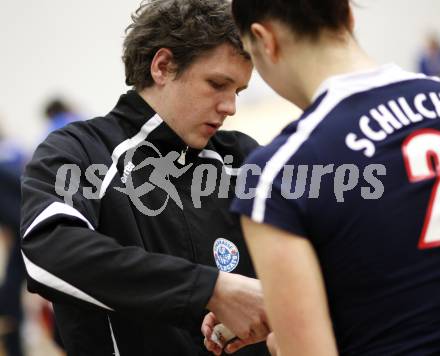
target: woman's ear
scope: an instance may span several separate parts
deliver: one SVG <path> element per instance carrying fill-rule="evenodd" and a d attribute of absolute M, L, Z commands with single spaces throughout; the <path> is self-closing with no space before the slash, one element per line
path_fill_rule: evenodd
<path fill-rule="evenodd" d="M 174 80 L 174 73 L 173 68 L 174 70 L 173 55 L 170 49 L 164 48 L 160 48 L 156 53 L 151 63 L 150 70 L 151 76 L 154 81 L 156 85 L 163 85 L 170 79 L 171 75 Z"/>
<path fill-rule="evenodd" d="M 253 23 L 251 26 L 251 32 L 254 38 L 253 41 L 256 42 L 256 46 L 259 50 L 260 54 L 265 56 L 272 62 L 276 62 L 278 58 L 278 45 L 277 38 L 274 32 L 273 28 L 269 23 L 265 24 L 257 23 Z"/>

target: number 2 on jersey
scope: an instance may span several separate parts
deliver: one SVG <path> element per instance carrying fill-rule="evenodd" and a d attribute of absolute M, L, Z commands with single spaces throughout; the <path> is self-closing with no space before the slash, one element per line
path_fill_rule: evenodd
<path fill-rule="evenodd" d="M 440 181 L 440 131 L 429 129 L 422 129 L 416 131 L 407 137 L 403 143 L 402 150 L 409 181 L 414 183 L 429 179 L 436 178 L 430 198 L 422 231 L 418 245 L 419 249 L 423 249 L 436 247 L 440 247 L 440 191 L 439 187 Z"/>

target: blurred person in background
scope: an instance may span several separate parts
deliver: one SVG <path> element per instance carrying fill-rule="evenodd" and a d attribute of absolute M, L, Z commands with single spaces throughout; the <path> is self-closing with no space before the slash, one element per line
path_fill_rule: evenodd
<path fill-rule="evenodd" d="M 420 56 L 419 63 L 419 71 L 429 76 L 436 76 L 440 77 L 440 44 L 437 34 L 432 33 L 427 36 L 425 48 Z"/>
<path fill-rule="evenodd" d="M 45 106 L 44 111 L 45 116 L 49 122 L 47 133 L 50 133 L 56 130 L 61 128 L 70 123 L 77 121 L 82 120 L 82 118 L 64 99 L 58 98 L 54 98 L 49 101 Z"/>
<path fill-rule="evenodd" d="M 19 229 L 20 205 L 20 178 L 27 160 L 27 156 L 15 140 L 9 139 L 4 135 L 0 135 L 0 224 L 2 238 L 8 239 L 6 245 L 10 247 L 7 256 L 4 281 L 0 287 L 0 333 L 8 356 L 23 355 L 23 349 L 21 335 L 21 329 L 23 318 L 22 297 L 21 299 L 22 286 L 25 276 L 25 271 L 20 249 Z M 63 98 L 55 98 L 49 100 L 43 107 L 45 115 L 49 122 L 45 136 L 55 130 L 59 129 L 68 124 L 82 119 Z M 62 348 L 62 342 L 53 319 L 50 306 L 43 302 L 43 317 L 57 345 Z"/>
<path fill-rule="evenodd" d="M 221 317 L 229 328 L 243 339 L 255 342 L 264 340 L 269 332 L 262 300 L 261 286 L 255 275 L 237 217 L 227 211 L 235 189 L 236 173 L 248 153 L 258 146 L 255 140 L 242 133 L 218 130 L 228 116 L 234 115 L 237 94 L 247 86 L 252 70 L 249 55 L 244 51 L 230 13 L 230 3 L 226 0 L 154 0 L 143 3 L 133 16 L 124 45 L 126 83 L 134 88 L 122 95 L 113 110 L 106 116 L 72 124 L 51 134 L 37 149 L 23 179 L 22 242 L 23 254 L 28 274 L 28 288 L 53 302 L 56 318 L 66 350 L 70 356 L 146 355 L 187 356 L 208 355 L 200 328 L 204 316 L 210 311 Z M 215 170 L 218 183 L 220 177 L 230 180 L 226 192 L 217 187 L 213 193 L 202 197 L 199 208 L 195 205 L 192 194 L 193 175 L 208 165 Z M 171 196 L 157 185 L 139 196 L 129 190 L 131 184 L 141 188 L 158 172 L 150 162 L 158 162 L 158 157 L 174 158 L 168 162 L 177 174 L 166 178 L 163 187 L 174 185 L 179 196 Z M 238 351 L 237 355 L 261 356 L 269 354 L 263 342 Z M 92 174 L 101 181 L 89 194 L 84 194 L 90 187 L 90 167 L 95 169 Z M 228 345 L 228 351 L 236 351 L 244 344 L 240 341 Z"/>
<path fill-rule="evenodd" d="M 19 232 L 20 220 L 20 177 L 22 173 L 25 162 L 25 155 L 21 149 L 11 140 L 7 140 L 3 135 L 0 138 L 0 234 L 2 238 L 6 238 L 10 247 L 6 262 L 5 277 L 0 287 L 0 336 L 8 356 L 22 356 L 23 352 L 21 336 L 22 315 L 21 292 L 25 274 L 24 266 L 20 250 L 20 236 Z"/>
<path fill-rule="evenodd" d="M 67 125 L 74 122 L 83 120 L 83 117 L 75 110 L 73 106 L 60 96 L 57 96 L 47 101 L 47 102 L 44 106 L 44 114 L 48 122 L 44 138 L 52 132 L 62 128 Z M 64 349 L 64 346 L 59 331 L 55 318 L 54 318 L 52 306 L 48 303 L 43 303 L 43 316 L 47 327 L 51 333 L 54 341 L 59 348 Z"/>

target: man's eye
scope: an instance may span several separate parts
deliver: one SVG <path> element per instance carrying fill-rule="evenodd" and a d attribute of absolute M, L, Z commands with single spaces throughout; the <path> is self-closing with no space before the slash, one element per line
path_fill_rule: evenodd
<path fill-rule="evenodd" d="M 211 81 L 208 81 L 209 83 L 214 89 L 219 90 L 223 89 L 225 88 L 225 84 L 221 83 L 220 83 L 213 81 L 209 80 Z"/>

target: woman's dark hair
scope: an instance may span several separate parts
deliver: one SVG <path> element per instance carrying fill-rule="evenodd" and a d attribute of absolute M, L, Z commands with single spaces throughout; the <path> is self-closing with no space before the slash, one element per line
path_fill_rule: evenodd
<path fill-rule="evenodd" d="M 232 17 L 229 0 L 151 0 L 142 2 L 140 6 L 132 16 L 133 23 L 126 29 L 127 35 L 124 42 L 123 61 L 125 65 L 126 84 L 131 85 L 140 90 L 150 86 L 154 83 L 150 72 L 151 62 L 159 48 L 169 48 L 173 54 L 173 60 L 177 77 L 196 59 L 211 49 L 228 42 L 238 53 L 249 59 L 248 55 L 243 49 L 239 34 Z"/>
<path fill-rule="evenodd" d="M 250 34 L 251 23 L 260 22 L 266 19 L 275 19 L 289 26 L 292 30 L 300 35 L 304 35 L 312 37 L 316 37 L 322 29 L 338 30 L 344 27 L 348 28 L 349 22 L 349 0 L 232 0 L 232 7 L 233 16 L 241 33 L 246 35 Z"/>

